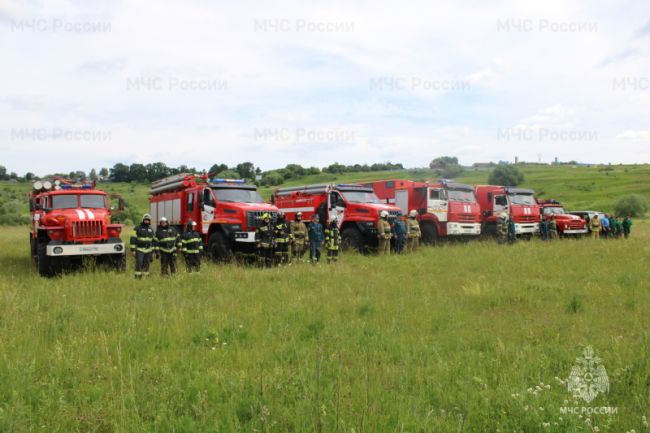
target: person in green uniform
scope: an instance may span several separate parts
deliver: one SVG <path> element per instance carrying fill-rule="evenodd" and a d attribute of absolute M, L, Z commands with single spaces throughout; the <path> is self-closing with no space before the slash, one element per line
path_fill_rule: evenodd
<path fill-rule="evenodd" d="M 623 234 L 624 234 L 625 239 L 628 239 L 631 233 L 632 222 L 631 215 L 628 214 L 624 219 L 622 223 Z"/>

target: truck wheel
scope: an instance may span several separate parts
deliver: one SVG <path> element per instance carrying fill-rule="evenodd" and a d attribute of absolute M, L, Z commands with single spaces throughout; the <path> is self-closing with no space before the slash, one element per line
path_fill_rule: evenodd
<path fill-rule="evenodd" d="M 37 265 L 40 276 L 45 277 L 51 277 L 55 275 L 54 264 L 52 258 L 48 257 L 46 251 L 46 243 L 39 243 L 37 246 Z"/>
<path fill-rule="evenodd" d="M 229 262 L 232 257 L 232 251 L 229 242 L 223 233 L 219 232 L 215 232 L 210 236 L 208 244 L 208 252 L 209 256 L 213 261 L 218 262 Z"/>
<path fill-rule="evenodd" d="M 422 238 L 423 243 L 428 244 L 433 244 L 437 243 L 439 239 L 437 229 L 434 224 L 425 224 L 421 226 Z"/>
<path fill-rule="evenodd" d="M 343 230 L 341 238 L 341 244 L 342 250 L 346 251 L 351 250 L 356 250 L 362 254 L 365 250 L 363 242 L 363 238 L 361 234 L 357 228 L 349 227 Z"/>

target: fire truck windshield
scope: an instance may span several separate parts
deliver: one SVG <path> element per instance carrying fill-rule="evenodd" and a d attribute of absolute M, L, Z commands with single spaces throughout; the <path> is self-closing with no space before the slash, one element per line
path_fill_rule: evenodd
<path fill-rule="evenodd" d="M 455 190 L 451 189 L 447 191 L 449 200 L 453 201 L 473 203 L 476 203 L 475 195 L 474 195 L 473 191 L 463 190 Z"/>
<path fill-rule="evenodd" d="M 543 209 L 543 213 L 546 215 L 557 215 L 566 214 L 565 210 L 561 207 L 548 207 Z"/>
<path fill-rule="evenodd" d="M 377 196 L 373 192 L 363 191 L 346 191 L 341 193 L 345 198 L 348 202 L 355 203 L 373 203 L 377 204 L 381 202 L 380 201 Z"/>
<path fill-rule="evenodd" d="M 104 196 L 99 194 L 81 194 L 80 197 L 80 208 L 106 208 L 106 201 Z"/>
<path fill-rule="evenodd" d="M 51 203 L 49 207 L 52 209 L 63 209 L 78 208 L 78 196 L 75 194 L 66 194 L 64 195 L 54 195 L 50 196 Z"/>
<path fill-rule="evenodd" d="M 510 193 L 508 195 L 512 204 L 517 205 L 532 205 L 530 206 L 536 205 L 536 203 L 533 195 L 531 194 L 516 194 Z"/>
<path fill-rule="evenodd" d="M 260 194 L 255 190 L 247 189 L 225 188 L 212 188 L 218 200 L 222 202 L 232 202 L 255 203 L 264 203 L 264 201 Z"/>

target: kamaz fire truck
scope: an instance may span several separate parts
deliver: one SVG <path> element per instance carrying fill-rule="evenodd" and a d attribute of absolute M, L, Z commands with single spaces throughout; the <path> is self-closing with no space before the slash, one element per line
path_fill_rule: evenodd
<path fill-rule="evenodd" d="M 481 216 L 473 186 L 457 183 L 445 179 L 441 179 L 436 182 L 417 182 L 406 180 L 390 180 L 376 181 L 365 185 L 372 187 L 379 198 L 400 208 L 403 213 L 407 214 L 412 210 L 416 210 L 421 229 L 423 242 L 434 243 L 440 238 L 449 237 L 456 237 L 464 240 L 470 237 L 478 237 L 481 233 Z"/>
<path fill-rule="evenodd" d="M 272 202 L 281 210 L 285 212 L 288 220 L 292 220 L 297 212 L 302 212 L 304 221 L 308 222 L 317 213 L 322 224 L 327 225 L 335 215 L 342 234 L 342 248 L 347 249 L 356 249 L 364 253 L 368 247 L 376 248 L 378 244 L 377 229 L 380 211 L 386 210 L 391 218 L 401 217 L 400 209 L 392 205 L 382 204 L 371 188 L 358 184 L 319 184 L 306 186 L 280 188 L 275 191 L 272 197 Z"/>
<path fill-rule="evenodd" d="M 94 183 L 74 183 L 61 178 L 54 181 L 38 181 L 34 182 L 32 191 L 29 195 L 29 204 L 31 216 L 30 229 L 30 240 L 31 254 L 36 264 L 40 275 L 47 277 L 58 275 L 63 269 L 81 265 L 83 257 L 93 258 L 120 271 L 125 270 L 125 247 L 120 237 L 123 225 L 111 223 L 111 210 L 107 194 L 96 188 Z M 120 211 L 124 203 L 120 200 Z"/>
<path fill-rule="evenodd" d="M 154 229 L 162 216 L 166 217 L 171 225 L 176 227 L 180 233 L 190 220 L 197 223 L 196 229 L 201 233 L 209 256 L 216 261 L 228 261 L 236 254 L 251 254 L 255 252 L 255 229 L 262 224 L 261 216 L 265 213 L 270 213 L 272 220 L 276 218 L 278 210 L 275 206 L 265 203 L 255 185 L 246 184 L 244 180 L 232 179 L 209 179 L 209 175 L 183 174 L 171 176 L 151 183 L 150 200 L 150 213 L 152 217 L 152 225 Z"/>
<path fill-rule="evenodd" d="M 552 199 L 541 199 L 536 201 L 539 205 L 542 216 L 548 221 L 553 216 L 555 216 L 558 233 L 561 236 L 572 236 L 579 237 L 588 233 L 589 231 L 586 221 L 579 216 L 570 214 L 566 212 L 560 202 Z"/>
<path fill-rule="evenodd" d="M 489 235 L 496 235 L 498 219 L 503 212 L 507 215 L 515 222 L 515 232 L 518 237 L 530 238 L 539 232 L 540 210 L 535 198 L 534 191 L 530 189 L 511 187 L 488 185 L 480 185 L 476 187 L 476 195 L 481 209 L 482 217 L 482 233 Z"/>

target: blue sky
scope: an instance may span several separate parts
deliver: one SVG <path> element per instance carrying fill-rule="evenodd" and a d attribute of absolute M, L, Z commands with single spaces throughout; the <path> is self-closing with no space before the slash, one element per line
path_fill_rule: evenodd
<path fill-rule="evenodd" d="M 161 160 L 170 165 L 186 164 L 203 168 L 222 161 L 230 165 L 249 160 L 267 170 L 293 163 L 323 167 L 335 161 L 346 163 L 400 162 L 410 167 L 424 166 L 437 155 L 457 155 L 464 164 L 494 160 L 577 160 L 589 162 L 650 162 L 650 2 L 552 1 L 443 2 L 329 1 L 228 2 L 210 1 L 30 1 L 4 0 L 0 5 L 0 49 L 4 56 L 0 73 L 0 163 L 12 171 L 41 173 L 108 166 L 120 161 L 129 163 Z"/>

